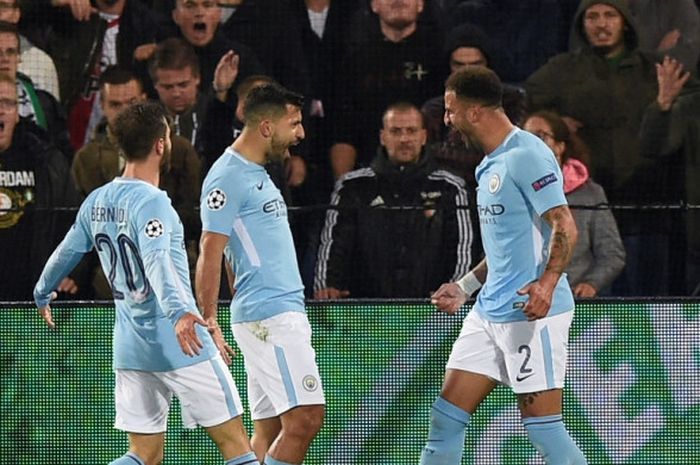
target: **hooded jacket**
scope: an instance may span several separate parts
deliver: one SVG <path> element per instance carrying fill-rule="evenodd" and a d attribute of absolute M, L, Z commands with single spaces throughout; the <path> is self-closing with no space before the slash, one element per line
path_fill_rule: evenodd
<path fill-rule="evenodd" d="M 602 187 L 590 179 L 586 166 L 578 160 L 571 158 L 565 162 L 562 168 L 565 193 L 578 229 L 578 237 L 570 263 L 566 270 L 568 280 L 572 287 L 580 283 L 589 283 L 599 292 L 608 288 L 623 269 L 625 262 L 625 252 L 614 217 L 609 209 L 596 209 L 592 207 L 608 204 L 608 200 Z"/>
<path fill-rule="evenodd" d="M 573 26 L 575 33 L 579 35 L 585 44 L 580 50 L 555 56 L 527 80 L 526 89 L 532 110 L 549 109 L 582 122 L 578 134 L 590 148 L 593 155 L 590 168 L 592 176 L 603 186 L 612 203 L 626 203 L 639 204 L 664 201 L 659 194 L 665 190 L 658 183 L 665 180 L 657 163 L 640 155 L 639 150 L 638 134 L 645 107 L 656 97 L 657 87 L 655 67 L 656 57 L 638 50 L 636 32 L 625 0 L 583 0 L 579 6 Z M 608 60 L 589 45 L 583 27 L 583 15 L 590 6 L 603 3 L 616 8 L 625 20 L 625 50 L 619 60 Z M 633 214 L 620 223 L 623 233 L 634 233 L 648 230 L 641 215 Z"/>
<path fill-rule="evenodd" d="M 8 262 L 0 274 L 3 284 L 0 288 L 0 300 L 31 300 L 33 286 L 50 254 L 68 230 L 75 215 L 71 208 L 79 205 L 78 196 L 71 183 L 68 162 L 60 151 L 37 136 L 33 123 L 21 121 L 15 128 L 10 147 L 0 154 L 0 169 L 7 168 L 4 161 L 12 159 L 21 159 L 28 170 L 33 171 L 34 184 L 31 202 L 25 207 L 21 207 L 21 215 L 30 223 L 23 226 L 20 222 L 3 226 L 8 234 L 3 234 L 3 256 Z M 0 199 L 6 195 L 0 190 Z"/>
<path fill-rule="evenodd" d="M 383 149 L 369 167 L 353 171 L 340 178 L 331 197 L 332 209 L 328 210 L 319 248 L 314 290 L 333 288 L 350 291 L 351 298 L 391 298 L 426 297 L 444 282 L 460 279 L 471 267 L 474 235 L 470 217 L 468 196 L 463 180 L 448 172 L 436 169 L 431 159 L 424 154 L 416 164 L 399 166 L 390 162 Z"/>

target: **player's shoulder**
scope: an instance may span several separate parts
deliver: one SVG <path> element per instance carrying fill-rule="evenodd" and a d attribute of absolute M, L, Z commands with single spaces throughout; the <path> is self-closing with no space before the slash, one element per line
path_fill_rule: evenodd
<path fill-rule="evenodd" d="M 211 188 L 218 184 L 223 184 L 229 188 L 234 187 L 239 187 L 247 181 L 253 172 L 259 172 L 265 170 L 259 165 L 245 159 L 230 148 L 228 148 L 214 163 L 205 177 L 203 184 L 205 188 Z"/>

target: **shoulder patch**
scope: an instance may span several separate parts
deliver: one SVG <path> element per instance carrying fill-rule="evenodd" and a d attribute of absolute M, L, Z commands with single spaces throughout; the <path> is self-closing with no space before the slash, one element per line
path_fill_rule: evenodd
<path fill-rule="evenodd" d="M 227 200 L 226 195 L 224 191 L 218 188 L 214 188 L 207 194 L 207 198 L 206 202 L 208 210 L 216 211 L 222 209 L 225 205 Z"/>
<path fill-rule="evenodd" d="M 149 220 L 145 228 L 146 235 L 150 238 L 156 238 L 162 236 L 164 232 L 164 227 L 161 221 L 156 218 L 152 218 L 154 219 Z"/>
<path fill-rule="evenodd" d="M 545 176 L 539 179 L 532 183 L 532 187 L 536 192 L 540 190 L 548 185 L 557 181 L 557 177 L 555 173 L 550 173 Z"/>

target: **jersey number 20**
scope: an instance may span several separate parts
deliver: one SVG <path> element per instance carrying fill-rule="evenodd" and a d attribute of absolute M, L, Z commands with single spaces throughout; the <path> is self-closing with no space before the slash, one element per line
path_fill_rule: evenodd
<path fill-rule="evenodd" d="M 137 245 L 125 234 L 120 234 L 117 238 L 116 248 L 108 235 L 100 233 L 95 236 L 95 243 L 96 247 L 99 252 L 107 251 L 109 255 L 110 270 L 107 277 L 111 286 L 114 298 L 118 300 L 124 299 L 124 293 L 116 288 L 115 282 L 118 264 L 120 265 L 125 277 L 125 282 L 130 293 L 135 296 L 146 297 L 150 292 L 150 284 L 146 278 L 143 262 L 139 254 Z M 137 284 L 134 274 L 135 269 L 141 274 L 142 289 L 138 289 Z M 132 266 L 131 260 L 135 266 Z"/>

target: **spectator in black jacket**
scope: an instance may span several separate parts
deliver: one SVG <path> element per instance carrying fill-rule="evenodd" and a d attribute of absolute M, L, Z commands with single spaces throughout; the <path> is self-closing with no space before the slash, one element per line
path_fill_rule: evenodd
<path fill-rule="evenodd" d="M 172 13 L 172 17 L 179 30 L 179 35 L 193 46 L 198 57 L 201 76 L 200 91 L 204 93 L 218 92 L 224 89 L 213 89 L 213 81 L 216 68 L 220 61 L 228 52 L 233 51 L 237 58 L 237 76 L 232 85 L 235 86 L 246 77 L 253 74 L 263 74 L 263 69 L 254 52 L 247 46 L 229 39 L 221 32 L 219 25 L 221 18 L 221 9 L 215 0 L 176 0 Z M 231 98 L 235 99 L 234 89 L 226 89 Z"/>
<path fill-rule="evenodd" d="M 0 68 L 0 72 L 6 74 L 15 80 L 17 85 L 18 109 L 19 117 L 34 122 L 37 135 L 55 145 L 70 160 L 74 154 L 68 138 L 65 113 L 58 101 L 48 92 L 37 88 L 32 80 L 27 76 L 18 72 L 18 68 L 20 60 L 20 40 L 16 25 L 6 22 L 0 21 Z"/>
<path fill-rule="evenodd" d="M 445 171 L 436 169 L 432 160 L 422 151 L 427 139 L 421 111 L 411 103 L 391 104 L 384 114 L 380 138 L 382 147 L 370 167 L 352 171 L 340 178 L 331 199 L 333 209 L 328 211 L 319 249 L 314 288 L 314 298 L 321 299 L 348 297 L 371 298 L 426 297 L 445 280 L 456 280 L 471 267 L 474 242 L 473 228 L 470 219 L 468 195 L 463 180 Z"/>
<path fill-rule="evenodd" d="M 34 123 L 19 120 L 16 82 L 5 74 L 0 73 L 0 264 L 0 300 L 30 300 L 34 284 L 51 252 L 67 231 L 74 216 L 74 212 L 52 211 L 56 207 L 72 207 L 78 205 L 78 197 L 72 185 L 68 162 L 58 149 L 36 136 L 36 132 L 30 128 Z M 59 290 L 76 294 L 78 289 L 74 279 L 66 278 L 60 283 Z"/>
<path fill-rule="evenodd" d="M 95 128 L 102 117 L 99 101 L 98 82 L 101 73 L 109 64 L 134 69 L 141 78 L 146 76 L 145 60 L 148 55 L 141 50 L 151 50 L 157 36 L 157 23 L 152 12 L 138 0 L 95 0 L 94 7 L 78 9 L 74 7 L 76 3 L 63 0 L 38 0 L 23 3 L 24 18 L 34 18 L 46 22 L 47 36 L 44 43 L 36 43 L 44 47 L 54 60 L 58 72 L 61 98 L 68 111 L 68 126 L 72 147 L 77 150 L 90 140 Z"/>

